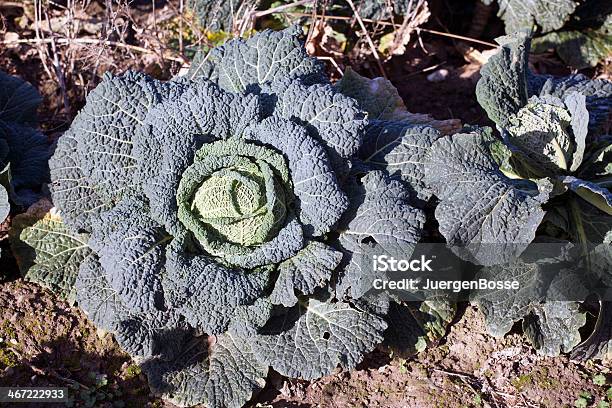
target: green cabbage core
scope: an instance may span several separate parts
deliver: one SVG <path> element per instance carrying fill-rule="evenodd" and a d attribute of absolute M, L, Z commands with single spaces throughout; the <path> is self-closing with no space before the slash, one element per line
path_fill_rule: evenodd
<path fill-rule="evenodd" d="M 274 183 L 273 174 L 265 163 L 260 163 L 262 170 L 255 164 L 234 168 L 227 168 L 217 171 L 204 181 L 195 193 L 192 203 L 192 210 L 196 212 L 202 222 L 215 230 L 222 239 L 241 245 L 256 245 L 264 242 L 277 230 L 277 226 L 284 220 L 285 207 L 283 191 Z M 267 188 L 273 189 L 271 194 L 267 194 Z"/>
<path fill-rule="evenodd" d="M 245 142 L 239 139 L 228 139 L 205 145 L 197 152 L 194 162 L 183 174 L 177 194 L 178 212 L 179 219 L 195 236 L 204 250 L 214 256 L 235 255 L 244 253 L 245 248 L 257 246 L 274 238 L 285 224 L 289 205 L 291 200 L 289 174 L 283 156 L 272 149 Z"/>

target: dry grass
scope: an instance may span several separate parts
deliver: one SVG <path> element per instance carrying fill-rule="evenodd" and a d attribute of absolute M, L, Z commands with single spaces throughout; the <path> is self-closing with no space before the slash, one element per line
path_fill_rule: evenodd
<path fill-rule="evenodd" d="M 0 2 L 0 62 L 2 69 L 19 74 L 39 86 L 46 98 L 45 103 L 46 116 L 52 119 L 58 127 L 70 121 L 83 103 L 86 95 L 98 83 L 105 72 L 119 73 L 129 69 L 143 70 L 159 78 L 168 78 L 177 73 L 183 64 L 187 63 L 186 47 L 199 45 L 207 41 L 186 11 L 182 0 L 169 1 L 163 8 L 155 8 L 155 2 L 137 2 L 126 0 L 56 0 L 34 0 L 26 2 Z"/>

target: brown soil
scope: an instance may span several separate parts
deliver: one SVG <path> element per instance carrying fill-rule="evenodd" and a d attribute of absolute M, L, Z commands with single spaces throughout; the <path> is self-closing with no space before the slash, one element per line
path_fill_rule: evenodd
<path fill-rule="evenodd" d="M 99 333 L 79 310 L 56 298 L 52 293 L 42 289 L 36 285 L 19 280 L 0 284 L 0 386 L 25 387 L 68 387 L 75 406 L 114 407 L 113 402 L 124 401 L 127 407 L 144 407 L 149 398 L 149 389 L 145 378 L 126 354 L 121 351 L 111 335 Z M 18 407 L 38 406 L 19 403 Z M 50 408 L 55 404 L 44 404 Z M 92 401 L 95 405 L 85 405 Z M 0 403 L 2 407 L 9 405 Z"/>

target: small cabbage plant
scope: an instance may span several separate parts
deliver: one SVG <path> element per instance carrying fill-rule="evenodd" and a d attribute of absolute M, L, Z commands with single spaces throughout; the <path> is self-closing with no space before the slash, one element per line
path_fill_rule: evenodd
<path fill-rule="evenodd" d="M 298 38 L 298 30 L 293 28 L 280 32 L 264 31 L 247 40 L 235 39 L 195 61 L 188 76 L 164 83 L 132 71 L 120 76 L 109 75 L 87 96 L 87 103 L 60 140 L 50 162 L 53 199 L 70 234 L 87 243 L 78 250 L 82 259 L 76 280 L 76 300 L 96 326 L 112 333 L 121 346 L 141 364 L 154 391 L 182 406 L 239 407 L 264 386 L 269 367 L 288 377 L 311 379 L 330 374 L 338 367 L 352 369 L 389 334 L 413 351 L 452 318 L 452 306 L 418 305 L 413 312 L 387 296 L 370 297 L 357 287 L 362 283 L 356 259 L 371 251 L 395 246 L 409 257 L 421 234 L 426 215 L 410 203 L 414 196 L 406 180 L 391 175 L 382 163 L 369 166 L 360 157 L 370 155 L 364 144 L 372 129 L 359 102 L 328 82 L 318 61 L 307 56 Z M 387 122 L 390 126 L 439 138 L 435 128 L 403 122 Z M 393 310 L 395 318 L 405 312 L 404 332 L 395 333 L 388 323 Z"/>
<path fill-rule="evenodd" d="M 19 207 L 27 207 L 38 199 L 40 195 L 41 185 L 49 179 L 48 161 L 49 155 L 49 143 L 46 137 L 37 130 L 37 118 L 36 111 L 41 101 L 41 97 L 32 85 L 19 78 L 0 71 L 0 223 L 5 221 L 11 209 L 10 200 Z"/>
<path fill-rule="evenodd" d="M 579 304 L 592 288 L 582 287 L 601 278 L 609 284 L 610 244 L 612 237 L 612 138 L 609 134 L 612 82 L 601 79 L 590 80 L 580 74 L 562 78 L 531 73 L 527 63 L 530 41 L 523 33 L 500 38 L 501 48 L 482 69 L 476 92 L 479 102 L 498 129 L 501 137 L 494 137 L 490 129 L 472 128 L 434 142 L 427 156 L 425 181 L 439 201 L 435 213 L 440 232 L 459 255 L 475 263 L 487 266 L 480 274 L 480 278 L 515 279 L 521 282 L 521 290 L 516 293 L 483 291 L 472 293 L 472 298 L 484 311 L 489 330 L 495 335 L 504 335 L 521 319 L 526 334 L 541 353 L 552 355 L 572 350 L 581 340 L 579 330 L 585 323 L 585 315 Z M 570 275 L 580 265 L 562 266 L 563 256 L 551 256 L 555 261 L 534 257 L 534 246 L 544 242 L 571 243 L 590 264 L 582 265 L 586 273 Z M 608 334 L 600 337 L 591 357 L 609 346 L 609 321 L 596 326 Z M 566 269 L 565 278 L 549 285 L 542 284 L 553 275 L 545 271 L 552 262 L 559 271 Z M 604 302 L 599 319 L 610 320 L 608 302 Z M 595 246 L 600 253 L 596 256 L 590 253 Z M 568 290 L 566 297 L 559 294 L 564 290 Z M 595 278 L 587 273 L 597 273 Z"/>

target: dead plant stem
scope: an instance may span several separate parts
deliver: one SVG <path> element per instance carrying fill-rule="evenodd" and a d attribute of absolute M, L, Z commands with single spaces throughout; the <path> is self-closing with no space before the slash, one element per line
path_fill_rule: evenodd
<path fill-rule="evenodd" d="M 387 76 L 381 61 L 380 57 L 376 48 L 371 38 L 368 33 L 363 21 L 360 16 L 352 0 L 346 0 L 353 12 L 362 31 L 365 36 L 369 46 L 376 61 L 379 69 L 383 77 L 387 80 Z"/>

